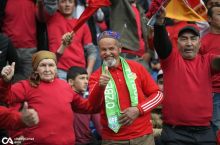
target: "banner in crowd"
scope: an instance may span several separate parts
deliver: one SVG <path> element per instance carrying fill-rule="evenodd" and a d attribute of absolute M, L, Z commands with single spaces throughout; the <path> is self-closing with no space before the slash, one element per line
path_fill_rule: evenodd
<path fill-rule="evenodd" d="M 150 21 L 154 21 L 151 19 L 155 19 L 155 16 L 159 10 L 162 6 L 166 8 L 166 17 L 178 20 L 187 21 L 206 21 L 206 15 L 207 11 L 206 8 L 201 0 L 152 0 L 152 2 L 148 11 L 146 15 L 150 20 Z"/>
<path fill-rule="evenodd" d="M 201 2 L 199 0 L 192 0 L 190 1 L 194 3 L 189 3 L 189 0 L 171 0 L 166 7 L 166 17 L 178 20 L 187 21 L 206 21 L 206 19 L 199 14 L 203 14 L 203 10 L 199 9 L 198 10 L 199 13 L 198 13 L 193 9 L 190 4 L 196 4 L 196 5 L 192 5 L 192 6 L 196 6 L 193 8 L 197 8 L 195 7 L 198 6 L 198 2 L 197 5 L 196 2 L 197 1 Z M 204 14 L 206 11 L 206 9 L 204 9 Z"/>
<path fill-rule="evenodd" d="M 203 1 L 204 0 L 188 0 L 188 2 L 191 8 L 193 8 L 194 11 L 205 19 L 207 19 L 207 9 Z"/>
<path fill-rule="evenodd" d="M 88 2 L 88 6 L 81 15 L 79 19 L 77 21 L 73 28 L 73 32 L 76 32 L 90 17 L 101 7 L 105 7 L 111 5 L 110 1 L 108 0 L 89 0 Z"/>

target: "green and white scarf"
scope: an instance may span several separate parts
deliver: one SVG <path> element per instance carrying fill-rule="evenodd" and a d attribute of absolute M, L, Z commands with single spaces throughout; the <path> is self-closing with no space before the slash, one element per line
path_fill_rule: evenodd
<path fill-rule="evenodd" d="M 120 105 L 118 97 L 118 93 L 117 88 L 114 81 L 109 71 L 108 73 L 111 77 L 106 87 L 104 92 L 105 98 L 105 103 L 106 113 L 108 121 L 108 125 L 110 129 L 111 129 L 116 133 L 118 132 L 121 126 L 118 121 L 119 116 L 121 115 L 120 110 Z M 131 104 L 132 108 L 134 106 L 137 106 L 138 102 L 137 87 L 136 89 L 135 78 L 136 76 L 132 73 L 130 68 L 124 58 L 120 57 L 120 60 L 122 65 L 123 73 L 125 78 L 126 84 L 128 88 L 130 96 Z M 106 71 L 105 70 L 105 66 L 103 63 L 102 68 L 102 72 Z M 117 86 L 119 87 L 121 86 Z M 119 89 L 121 88 L 118 88 Z"/>

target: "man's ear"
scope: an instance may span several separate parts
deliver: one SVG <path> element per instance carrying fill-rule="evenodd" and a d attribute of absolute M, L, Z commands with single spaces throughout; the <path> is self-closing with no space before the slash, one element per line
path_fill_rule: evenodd
<path fill-rule="evenodd" d="M 74 86 L 75 85 L 75 81 L 72 79 L 68 79 L 68 83 L 70 86 Z"/>
<path fill-rule="evenodd" d="M 122 48 L 120 46 L 119 51 L 120 54 L 122 49 Z"/>

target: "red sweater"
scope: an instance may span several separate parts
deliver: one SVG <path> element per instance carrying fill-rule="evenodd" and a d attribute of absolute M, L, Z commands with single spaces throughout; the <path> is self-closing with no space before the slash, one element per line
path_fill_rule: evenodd
<path fill-rule="evenodd" d="M 212 98 L 211 75 L 211 62 L 214 57 L 213 55 L 206 55 L 202 56 L 198 54 L 194 59 L 190 60 L 183 59 L 177 48 L 173 48 L 171 54 L 165 59 L 161 61 L 162 68 L 164 73 L 164 96 L 165 98 L 163 102 L 163 110 L 162 108 L 163 115 L 163 119 L 165 123 L 174 125 L 197 126 L 209 126 L 211 120 L 212 114 Z"/>
<path fill-rule="evenodd" d="M 14 111 L 5 107 L 1 106 L 0 107 L 0 128 L 12 129 L 16 129 L 20 128 L 25 127 L 25 126 L 21 120 L 21 116 L 19 112 L 18 111 Z M 8 86 L 0 77 L 0 102 L 4 102 L 7 94 L 3 93 L 6 92 L 10 88 L 6 86 Z"/>
<path fill-rule="evenodd" d="M 0 106 L 0 128 L 11 129 L 16 129 L 25 127 L 26 125 L 22 122 L 20 113 L 17 111 L 12 110 L 2 106 Z"/>
<path fill-rule="evenodd" d="M 102 104 L 101 113 L 101 123 L 103 127 L 102 134 L 102 138 L 108 140 L 124 140 L 133 139 L 147 134 L 151 134 L 152 132 L 152 125 L 150 121 L 150 111 L 158 105 L 162 100 L 163 96 L 159 90 L 153 79 L 152 79 L 150 75 L 142 65 L 136 62 L 127 60 L 132 72 L 135 73 L 137 77 L 135 81 L 137 88 L 138 96 L 138 100 L 139 102 L 138 107 L 141 113 L 141 114 L 131 125 L 127 126 L 122 126 L 119 131 L 118 133 L 114 133 L 113 131 L 108 128 L 107 120 L 105 111 L 105 107 L 104 103 Z M 121 110 L 123 110 L 129 107 L 131 107 L 130 97 L 129 96 L 129 92 L 123 74 L 122 67 L 121 65 L 116 68 L 109 68 L 109 70 L 115 82 L 118 92 L 120 106 Z M 101 74 L 101 68 L 95 72 L 91 75 L 89 83 L 92 84 L 98 84 L 99 78 Z M 100 88 L 99 89 L 100 91 L 99 98 L 104 98 L 104 92 L 105 91 Z"/>
<path fill-rule="evenodd" d="M 202 46 L 200 50 L 200 53 L 203 54 L 209 53 L 217 55 L 220 55 L 220 48 L 219 44 L 220 40 L 220 34 L 217 34 L 209 33 L 205 35 L 202 38 L 201 43 L 202 41 Z M 212 76 L 212 82 L 213 92 L 220 93 L 220 74 L 216 74 Z"/>
<path fill-rule="evenodd" d="M 0 93 L 1 91 L 0 96 L 0 101 L 5 102 L 6 102 L 7 92 L 9 91 L 10 87 L 6 82 L 5 84 L 5 80 L 4 82 L 2 78 L 0 78 Z"/>
<path fill-rule="evenodd" d="M 51 83 L 40 82 L 42 83 L 36 88 L 31 87 L 28 81 L 21 81 L 13 85 L 12 85 L 9 97 L 8 98 L 11 106 L 16 108 L 20 106 L 24 101 L 27 101 L 29 105 L 29 108 L 34 108 L 38 112 L 39 118 L 39 123 L 36 127 L 27 128 L 23 130 L 22 135 L 27 138 L 34 138 L 34 140 L 30 140 L 24 143 L 27 144 L 54 145 L 73 145 L 75 141 L 75 138 L 73 126 L 74 114 L 72 110 L 80 113 L 84 112 L 89 113 L 98 112 L 97 108 L 99 108 L 101 99 L 93 98 L 89 98 L 89 101 L 81 98 L 78 94 L 74 93 L 69 85 L 63 80 L 56 79 Z M 97 96 L 98 91 L 89 92 L 94 96 Z M 94 89 L 97 86 L 93 86 Z"/>
<path fill-rule="evenodd" d="M 91 34 L 89 28 L 85 23 L 75 34 L 73 38 L 72 43 L 67 47 L 62 55 L 59 59 L 58 64 L 58 69 L 62 69 L 67 71 L 71 66 L 77 66 L 86 67 L 86 63 L 84 51 L 84 46 L 88 44 L 92 43 L 92 39 Z M 61 44 L 62 37 L 65 33 L 70 32 L 71 32 L 76 22 L 76 19 L 67 19 L 58 12 L 57 11 L 54 15 L 48 18 L 47 23 L 48 36 L 49 46 L 50 51 L 55 52 L 56 52 L 59 47 Z"/>
<path fill-rule="evenodd" d="M 94 123 L 95 127 L 97 130 L 99 134 L 101 134 L 100 130 L 101 130 L 100 118 L 100 114 L 83 114 L 75 113 L 74 130 L 75 130 L 76 142 L 77 145 L 84 144 L 88 144 L 92 142 L 95 138 L 90 128 L 90 121 L 92 121 Z"/>
<path fill-rule="evenodd" d="M 12 41 L 15 48 L 36 48 L 37 43 L 36 36 L 36 8 L 34 3 L 33 0 L 7 0 L 7 4 L 5 9 L 5 13 L 2 30 Z"/>

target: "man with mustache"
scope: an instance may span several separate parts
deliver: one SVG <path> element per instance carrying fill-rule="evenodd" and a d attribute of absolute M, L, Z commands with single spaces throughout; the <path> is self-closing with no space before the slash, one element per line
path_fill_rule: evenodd
<path fill-rule="evenodd" d="M 162 113 L 164 124 L 161 139 L 165 145 L 203 145 L 216 145 L 216 137 L 210 125 L 212 114 L 212 93 L 211 76 L 220 71 L 220 56 L 210 55 L 212 54 L 203 55 L 197 54 L 201 45 L 199 30 L 195 26 L 189 25 L 182 28 L 178 33 L 177 47 L 172 46 L 164 25 L 165 11 L 162 9 L 159 16 L 157 18 L 157 22 L 154 27 L 154 40 L 155 48 L 161 61 L 161 65 L 163 70 L 164 86 L 164 97 Z"/>
<path fill-rule="evenodd" d="M 159 91 L 158 87 L 150 75 L 142 65 L 134 61 L 130 60 L 126 60 L 120 56 L 121 48 L 120 37 L 119 33 L 112 31 L 103 31 L 98 38 L 98 44 L 100 52 L 100 55 L 103 61 L 102 67 L 92 74 L 90 78 L 89 84 L 99 84 L 100 87 L 95 90 L 101 92 L 99 95 L 100 99 L 104 97 L 104 101 L 101 105 L 101 122 L 103 127 L 102 132 L 102 138 L 103 140 L 102 145 L 123 145 L 128 144 L 132 145 L 136 144 L 141 145 L 154 145 L 154 139 L 152 133 L 152 125 L 150 121 L 150 111 L 159 105 L 163 98 L 161 91 Z M 106 82 L 108 82 L 106 86 Z"/>

